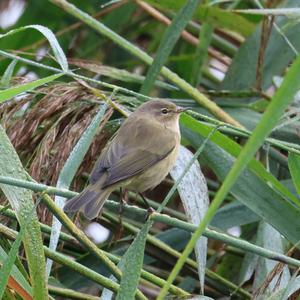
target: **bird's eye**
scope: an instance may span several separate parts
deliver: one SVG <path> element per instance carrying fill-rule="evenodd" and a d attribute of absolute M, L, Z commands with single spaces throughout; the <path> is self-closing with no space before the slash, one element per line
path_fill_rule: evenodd
<path fill-rule="evenodd" d="M 168 113 L 168 109 L 167 108 L 163 108 L 162 110 L 161 108 L 161 113 L 163 114 L 167 114 Z"/>

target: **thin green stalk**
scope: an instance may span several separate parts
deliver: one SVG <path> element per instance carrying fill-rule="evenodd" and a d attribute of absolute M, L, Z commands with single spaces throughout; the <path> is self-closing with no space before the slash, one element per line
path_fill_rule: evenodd
<path fill-rule="evenodd" d="M 64 298 L 65 299 L 73 299 L 92 300 L 101 300 L 101 298 L 96 296 L 89 295 L 85 293 L 78 292 L 73 290 L 59 287 L 50 285 L 48 285 L 48 289 L 50 294 L 60 296 Z"/>
<path fill-rule="evenodd" d="M 153 64 L 153 59 L 145 52 L 122 37 L 88 14 L 82 11 L 72 4 L 69 3 L 65 0 L 49 0 L 49 1 L 65 10 L 67 12 L 83 22 L 101 34 L 108 38 L 127 51 L 140 59 L 149 65 Z M 214 115 L 225 122 L 234 125 L 238 127 L 243 128 L 243 126 L 229 115 L 217 105 L 209 99 L 197 89 L 193 87 L 183 79 L 173 72 L 164 66 L 161 70 L 161 74 L 173 83 L 179 87 L 189 95 L 197 102 L 208 110 Z"/>
<path fill-rule="evenodd" d="M 250 137 L 253 133 L 245 129 L 242 129 L 220 121 L 210 117 L 191 110 L 187 112 L 187 114 L 200 121 L 205 121 L 208 126 L 209 124 L 216 125 L 221 125 L 224 127 L 220 128 L 221 132 L 233 134 L 236 136 L 243 137 Z M 280 149 L 295 153 L 300 155 L 300 147 L 298 144 L 286 142 L 284 141 L 272 138 L 267 138 L 263 141 L 269 144 Z"/>
<path fill-rule="evenodd" d="M 215 97 L 220 97 L 229 98 L 227 97 L 234 98 L 238 98 L 257 97 L 262 97 L 264 96 L 261 91 L 251 90 L 206 90 L 202 93 Z"/>
<path fill-rule="evenodd" d="M 168 291 L 168 287 L 174 280 L 184 264 L 185 261 L 193 250 L 194 247 L 198 239 L 202 234 L 207 226 L 210 222 L 218 209 L 243 170 L 244 170 L 258 149 L 263 143 L 265 139 L 275 126 L 283 113 L 288 104 L 294 100 L 294 96 L 300 88 L 300 79 L 299 75 L 300 63 L 300 57 L 299 55 L 290 68 L 282 84 L 275 94 L 272 100 L 257 126 L 250 137 L 224 181 L 217 193 L 203 219 L 191 238 L 185 249 L 173 269 L 168 278 L 167 283 L 161 291 L 157 299 L 158 300 L 164 299 Z"/>
<path fill-rule="evenodd" d="M 249 242 L 212 229 L 206 228 L 203 235 L 207 237 L 244 250 L 244 251 L 253 253 L 263 257 L 282 262 L 292 266 L 300 267 L 300 261 L 282 254 L 257 246 Z M 57 188 L 22 180 L 20 180 L 4 176 L 0 176 L 0 183 L 23 187 L 38 192 L 45 192 L 64 196 L 65 197 L 71 198 L 79 194 L 77 193 L 63 189 L 61 190 Z M 150 217 L 155 221 L 186 230 L 190 232 L 195 232 L 197 226 L 187 222 L 176 219 L 167 215 L 154 212 Z M 126 217 L 127 212 L 131 214 L 133 213 L 137 216 L 144 220 L 147 215 L 147 210 L 142 209 L 135 206 L 124 205 L 124 214 Z M 107 200 L 104 205 L 108 209 L 117 213 L 119 212 L 120 204 L 110 200 Z M 0 209 L 0 214 L 5 214 L 5 210 L 2 213 Z"/>

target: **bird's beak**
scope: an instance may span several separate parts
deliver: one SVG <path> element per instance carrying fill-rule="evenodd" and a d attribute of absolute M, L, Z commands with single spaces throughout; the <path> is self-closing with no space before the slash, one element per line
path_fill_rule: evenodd
<path fill-rule="evenodd" d="M 191 107 L 181 107 L 177 106 L 176 113 L 182 113 L 183 112 L 191 109 Z"/>

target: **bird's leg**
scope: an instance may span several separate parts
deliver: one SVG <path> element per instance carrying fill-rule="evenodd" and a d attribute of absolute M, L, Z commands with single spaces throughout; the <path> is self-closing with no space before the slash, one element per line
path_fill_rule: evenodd
<path fill-rule="evenodd" d="M 146 199 L 142 193 L 139 193 L 140 196 L 145 204 L 148 210 L 149 207 L 150 209 L 151 207 Z"/>
<path fill-rule="evenodd" d="M 124 204 L 126 204 L 128 200 L 128 190 L 126 189 L 123 190 L 122 186 L 120 189 L 120 201 L 119 214 L 119 218 L 120 228 L 117 233 L 115 239 L 117 240 L 122 236 L 123 230 L 122 218 L 124 209 Z"/>
<path fill-rule="evenodd" d="M 150 205 L 142 193 L 139 193 L 140 196 L 145 204 L 147 208 L 147 212 L 146 219 L 147 220 L 151 214 L 155 211 Z"/>

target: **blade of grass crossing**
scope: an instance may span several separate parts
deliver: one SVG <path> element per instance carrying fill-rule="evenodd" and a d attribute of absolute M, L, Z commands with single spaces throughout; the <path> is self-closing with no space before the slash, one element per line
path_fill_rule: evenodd
<path fill-rule="evenodd" d="M 62 76 L 64 74 L 60 73 L 62 74 L 57 74 L 53 75 L 40 79 L 24 84 L 15 86 L 12 87 L 2 91 L 0 91 L 0 103 L 2 103 L 22 93 L 27 92 L 36 88 L 52 81 Z"/>
<path fill-rule="evenodd" d="M 0 82 L 0 88 L 8 88 L 12 77 L 15 66 L 17 62 L 17 60 L 13 60 L 8 66 L 3 75 Z"/>
<path fill-rule="evenodd" d="M 44 26 L 40 25 L 29 25 L 27 26 L 22 27 L 15 29 L 14 29 L 4 34 L 0 35 L 0 39 L 4 37 L 12 35 L 28 29 L 34 29 L 38 31 L 44 35 L 49 42 L 55 57 L 57 61 L 61 67 L 63 71 L 68 71 L 68 64 L 67 59 L 55 36 L 51 30 Z"/>
<path fill-rule="evenodd" d="M 208 48 L 210 44 L 212 38 L 213 32 L 213 26 L 209 23 L 207 22 L 202 25 L 199 38 L 199 43 L 196 50 L 195 55 L 195 62 L 193 66 L 193 69 L 191 73 L 192 77 L 191 78 L 191 83 L 195 86 L 199 85 L 201 81 L 202 74 L 205 61 L 208 55 Z"/>
<path fill-rule="evenodd" d="M 123 270 L 123 275 L 120 282 L 120 289 L 117 295 L 116 300 L 121 300 L 134 299 L 137 289 L 140 277 L 144 257 L 144 253 L 147 235 L 153 223 L 154 222 L 149 219 L 143 226 L 139 233 L 124 255 L 120 263 L 123 265 L 122 272 Z"/>
<path fill-rule="evenodd" d="M 191 222 L 197 226 L 205 214 L 208 208 L 209 202 L 207 184 L 204 176 L 201 171 L 198 161 L 196 160 L 182 180 L 177 189 L 184 207 L 186 214 Z M 198 268 L 198 277 L 199 275 L 201 293 L 204 294 L 204 281 L 207 251 L 207 238 L 201 237 L 198 241 L 195 250 Z M 177 181 L 188 163 L 193 159 L 193 154 L 185 147 L 181 146 L 180 148 L 178 157 L 175 165 L 172 169 L 170 173 L 174 181 Z"/>
<path fill-rule="evenodd" d="M 293 153 L 290 153 L 288 159 L 288 164 L 292 178 L 293 182 L 299 197 L 300 197 L 300 156 Z"/>
<path fill-rule="evenodd" d="M 0 298 L 1 300 L 3 296 L 13 267 L 20 246 L 23 238 L 24 230 L 22 227 L 21 230 L 18 234 L 16 239 L 13 244 L 6 260 L 3 264 L 0 270 Z"/>
<path fill-rule="evenodd" d="M 155 80 L 161 69 L 165 64 L 169 56 L 180 36 L 182 31 L 186 26 L 189 21 L 192 17 L 200 1 L 198 0 L 190 0 L 182 7 L 174 18 L 171 24 L 166 31 L 163 37 L 157 52 L 156 57 L 150 67 L 148 71 L 144 82 L 141 88 L 140 92 L 144 94 L 148 94 L 155 82 Z"/>
<path fill-rule="evenodd" d="M 259 219 L 264 219 L 275 228 L 292 243 L 296 243 L 299 239 L 300 224 L 298 221 L 300 218 L 300 209 L 276 191 L 274 191 L 269 183 L 262 180 L 247 168 L 240 174 L 230 192 L 230 194 L 241 203 L 247 207 L 257 215 Z M 236 160 L 222 149 L 211 142 L 209 142 L 202 154 L 202 158 L 206 163 L 214 172 L 220 182 L 223 182 L 234 164 Z M 203 139 L 195 134 L 183 128 L 183 136 L 188 139 L 195 148 L 199 146 Z M 216 214 L 214 218 L 218 215 Z"/>
<path fill-rule="evenodd" d="M 28 278 L 27 274 L 24 276 L 17 266 L 16 267 L 16 263 L 12 268 L 11 273 L 11 277 L 17 282 L 20 287 L 20 289 L 24 290 L 27 294 L 32 295 L 32 289 L 28 281 L 27 282 Z M 2 265 L 7 261 L 8 257 L 7 253 L 6 252 L 2 246 L 0 244 L 0 264 L 2 264 Z M 1 277 L 0 277 L 1 279 L 3 278 Z"/>
<path fill-rule="evenodd" d="M 298 56 L 288 71 L 281 86 L 277 91 L 263 116 L 240 154 L 216 195 L 211 205 L 202 221 L 184 250 L 182 256 L 178 261 L 170 274 L 166 284 L 159 295 L 157 299 L 162 300 L 166 295 L 169 287 L 172 283 L 181 269 L 187 258 L 193 249 L 195 244 L 215 214 L 217 210 L 241 173 L 250 161 L 259 147 L 263 144 L 264 140 L 278 122 L 286 107 L 294 100 L 294 96 L 300 88 L 300 78 L 299 74 L 300 64 L 300 56 Z"/>
<path fill-rule="evenodd" d="M 69 188 L 74 177 L 81 163 L 91 144 L 107 108 L 107 105 L 104 103 L 100 108 L 98 112 L 82 136 L 79 140 L 70 154 L 59 175 L 57 183 L 57 188 Z M 58 219 L 54 216 L 52 223 L 52 229 L 50 237 L 50 241 L 49 246 L 50 250 L 55 250 L 58 242 L 62 224 L 60 223 Z M 66 198 L 59 196 L 55 196 L 55 202 L 58 207 L 63 208 Z M 52 260 L 47 259 L 46 270 L 48 277 L 50 273 L 52 265 Z"/>
<path fill-rule="evenodd" d="M 32 200 L 32 192 L 23 188 L 12 187 L 0 183 L 0 187 L 9 201 L 16 213 L 20 226 L 24 231 L 23 240 L 30 276 L 33 292 L 33 299 L 48 299 L 48 294 L 46 285 L 45 270 L 45 260 L 41 232 L 33 201 Z M 18 156 L 8 138 L 3 128 L 0 125 L 0 175 L 5 176 L 9 175 L 19 179 L 27 180 L 27 174 L 23 168 Z"/>

